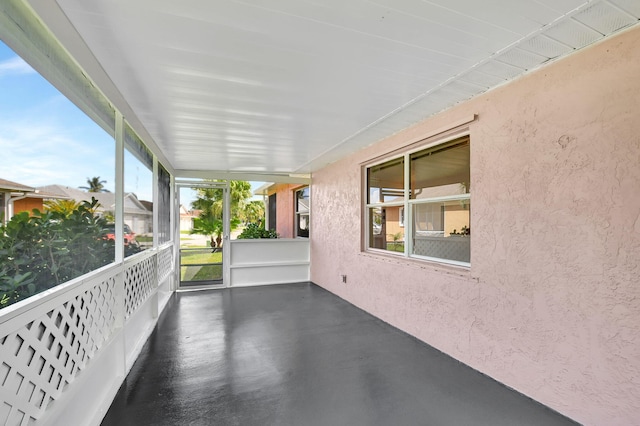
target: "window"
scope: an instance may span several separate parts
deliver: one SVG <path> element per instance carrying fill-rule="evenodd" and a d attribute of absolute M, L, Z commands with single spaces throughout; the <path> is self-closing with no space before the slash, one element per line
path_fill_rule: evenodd
<path fill-rule="evenodd" d="M 132 244 L 125 244 L 125 256 L 130 256 L 153 246 L 153 174 L 153 156 L 130 126 L 126 125 L 124 136 L 125 144 L 124 169 L 124 221 L 132 230 L 135 237 Z"/>
<path fill-rule="evenodd" d="M 399 157 L 367 169 L 367 175 L 368 189 L 367 193 L 369 214 L 369 232 L 368 239 L 370 248 L 399 252 L 404 252 L 404 229 L 400 225 L 400 210 L 404 206 L 405 190 L 405 157 Z"/>
<path fill-rule="evenodd" d="M 268 197 L 268 229 L 273 230 L 277 230 L 277 194 L 275 193 Z"/>
<path fill-rule="evenodd" d="M 310 199 L 309 187 L 305 187 L 295 191 L 295 211 L 296 233 L 296 237 L 300 237 L 309 238 L 309 225 L 310 207 L 309 203 Z"/>
<path fill-rule="evenodd" d="M 465 265 L 470 264 L 470 191 L 469 138 L 465 136 L 451 141 L 404 155 L 367 168 L 366 240 L 368 249 L 396 252 L 405 256 Z"/>
<path fill-rule="evenodd" d="M 158 215 L 158 225 L 159 229 L 156 231 L 158 235 L 158 243 L 161 244 L 171 241 L 171 210 L 172 206 L 171 199 L 171 176 L 167 170 L 162 165 L 158 164 L 158 175 L 157 177 L 158 193 L 157 207 L 159 212 Z"/>
<path fill-rule="evenodd" d="M 115 201 L 115 141 L 114 137 L 115 111 L 102 104 L 90 104 L 87 109 L 95 114 L 91 117 L 77 107 L 6 45 L 0 42 L 0 137 L 2 149 L 2 173 L 0 177 L 0 285 L 0 309 L 111 263 L 115 261 L 115 245 L 113 235 L 108 228 L 110 212 Z M 56 49 L 49 49 L 46 57 L 56 57 Z M 74 75 L 66 72 L 65 81 L 73 81 Z"/>

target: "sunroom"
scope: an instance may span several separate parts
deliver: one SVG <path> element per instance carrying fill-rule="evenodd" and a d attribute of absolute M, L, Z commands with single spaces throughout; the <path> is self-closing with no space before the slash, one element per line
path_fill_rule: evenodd
<path fill-rule="evenodd" d="M 397 1 L 379 0 L 351 2 L 237 1 L 7 0 L 0 3 L 0 40 L 21 59 L 9 63 L 0 59 L 0 78 L 23 64 L 41 75 L 95 125 L 95 132 L 66 152 L 82 156 L 88 145 L 106 142 L 105 157 L 86 157 L 84 163 L 109 163 L 113 188 L 108 213 L 114 228 L 107 256 L 67 281 L 0 309 L 0 423 L 10 425 L 100 424 L 130 371 L 150 365 L 159 318 L 172 318 L 208 297 L 219 302 L 222 318 L 235 294 L 238 307 L 258 306 L 254 324 L 263 333 L 275 317 L 288 327 L 295 323 L 319 340 L 310 312 L 325 315 L 315 322 L 332 339 L 348 328 L 354 333 L 322 354 L 346 357 L 352 364 L 345 371 L 327 369 L 316 377 L 356 377 L 363 382 L 341 384 L 380 403 L 336 396 L 329 379 L 323 388 L 298 375 L 304 391 L 256 424 L 414 424 L 422 422 L 419 407 L 430 398 L 413 398 L 408 370 L 406 388 L 363 372 L 378 352 L 390 356 L 381 364 L 396 372 L 414 365 L 391 349 L 397 332 L 471 369 L 570 423 L 621 425 L 634 424 L 640 416 L 640 293 L 637 285 L 640 265 L 640 119 L 640 4 L 637 0 Z M 182 191 L 191 188 L 219 188 L 224 212 L 219 250 L 221 277 L 198 285 L 184 285 L 180 247 Z M 14 154 L 30 143 L 42 151 L 69 146 L 61 139 L 37 140 L 57 105 L 53 102 L 30 131 L 8 137 L 15 120 L 6 106 L 0 121 L 0 143 L 6 157 L 0 178 L 39 187 L 58 183 L 25 181 L 11 171 L 41 168 L 43 176 L 81 163 L 49 168 L 38 157 L 15 168 Z M 285 238 L 238 240 L 232 234 L 231 187 L 233 181 L 259 182 L 268 208 L 263 223 Z M 230 406 L 215 406 L 209 419 L 192 424 L 234 424 L 244 418 Z M 373 351 L 363 340 L 372 321 L 391 337 Z M 141 194 L 129 188 L 136 170 L 149 190 L 147 217 Z M 202 339 L 226 341 L 224 333 L 202 319 Z M 440 391 L 451 405 L 464 385 L 449 383 Z M 3 253 L 2 280 L 20 262 Z M 131 202 L 142 211 L 135 226 L 127 221 Z M 271 377 L 282 379 L 302 372 L 273 368 Z M 248 333 L 243 348 L 250 348 L 265 335 Z M 142 248 L 131 249 L 129 233 L 146 239 Z M 453 417 L 434 415 L 431 424 L 451 424 Z M 185 330 L 171 327 L 168 336 L 180 342 Z M 319 405 L 331 401 L 347 411 L 313 405 L 314 395 Z M 269 315 L 260 305 L 260 299 L 275 308 Z M 303 351 L 288 340 L 282 345 L 291 351 Z M 349 410 L 346 401 L 373 411 Z M 524 425 L 536 423 L 518 410 Z M 296 311 L 295 322 L 280 316 Z M 222 366 L 224 355 L 208 361 Z M 332 299 L 326 310 L 314 305 Z M 71 250 L 67 239 L 57 249 Z M 241 305 L 248 293 L 257 299 Z M 293 298 L 285 303 L 275 291 Z M 406 401 L 414 401 L 413 418 Z M 17 274 L 13 283 L 31 276 Z"/>

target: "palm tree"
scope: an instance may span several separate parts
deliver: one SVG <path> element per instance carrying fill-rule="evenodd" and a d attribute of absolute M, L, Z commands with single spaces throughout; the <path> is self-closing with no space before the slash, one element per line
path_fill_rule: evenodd
<path fill-rule="evenodd" d="M 105 188 L 104 189 L 104 184 L 108 182 L 105 180 L 100 180 L 100 177 L 98 176 L 99 177 L 87 178 L 87 184 L 90 186 L 82 186 L 78 188 L 83 189 L 84 189 L 91 193 L 108 192 L 110 191 Z"/>
<path fill-rule="evenodd" d="M 192 208 L 201 211 L 199 217 L 195 219 L 192 234 L 200 234 L 210 236 L 210 243 L 211 247 L 221 247 L 221 242 L 223 230 L 223 216 L 224 190 L 221 188 L 194 188 L 197 192 L 198 198 L 192 202 Z M 241 221 L 245 219 L 245 209 L 247 205 L 247 201 L 251 196 L 251 184 L 246 181 L 230 181 L 230 211 L 231 215 L 230 224 L 230 228 L 232 231 L 240 225 Z M 220 182 L 214 180 L 211 182 Z"/>
<path fill-rule="evenodd" d="M 198 234 L 208 236 L 210 239 L 210 246 L 213 248 L 217 246 L 220 246 L 221 236 L 223 232 L 223 225 L 222 220 L 216 218 L 211 215 L 200 215 L 202 216 L 193 219 L 193 227 L 189 234 Z M 217 239 L 213 239 L 215 235 Z"/>
<path fill-rule="evenodd" d="M 193 220 L 193 228 L 190 232 L 190 234 L 198 234 L 207 236 L 211 239 L 209 245 L 213 248 L 217 247 L 222 248 L 222 236 L 224 228 L 222 219 L 215 218 L 213 215 L 202 214 Z M 230 227 L 232 231 L 240 225 L 240 220 L 236 218 L 232 218 L 230 221 Z"/>
<path fill-rule="evenodd" d="M 195 188 L 198 194 L 198 198 L 192 202 L 192 209 L 201 210 L 204 216 L 210 215 L 216 218 L 222 219 L 223 199 L 223 188 Z M 244 211 L 247 204 L 247 200 L 251 197 L 251 184 L 246 181 L 230 181 L 230 207 L 231 217 L 244 220 Z M 211 182 L 220 182 L 214 180 Z"/>
<path fill-rule="evenodd" d="M 244 220 L 248 222 L 258 222 L 264 219 L 265 213 L 264 205 L 263 201 L 253 200 L 246 204 L 244 211 Z"/>

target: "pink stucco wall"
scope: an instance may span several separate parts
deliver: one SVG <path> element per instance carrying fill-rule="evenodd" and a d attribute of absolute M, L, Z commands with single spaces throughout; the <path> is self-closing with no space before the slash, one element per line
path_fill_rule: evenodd
<path fill-rule="evenodd" d="M 276 192 L 277 201 L 276 202 L 277 209 L 276 218 L 276 230 L 281 238 L 295 238 L 295 191 L 305 186 L 306 185 L 292 184 L 275 184 L 269 192 L 269 196 Z"/>
<path fill-rule="evenodd" d="M 590 425 L 628 425 L 640 423 L 640 28 L 636 28 L 576 53 L 517 80 L 442 113 L 313 174 L 313 226 L 311 276 L 315 283 L 505 384 L 578 421 Z M 465 269 L 361 252 L 361 163 L 397 148 L 418 136 L 446 126 L 472 114 L 479 116 L 470 126 L 471 144 L 472 219 L 471 269 Z M 347 274 L 347 284 L 341 284 L 340 274 Z"/>

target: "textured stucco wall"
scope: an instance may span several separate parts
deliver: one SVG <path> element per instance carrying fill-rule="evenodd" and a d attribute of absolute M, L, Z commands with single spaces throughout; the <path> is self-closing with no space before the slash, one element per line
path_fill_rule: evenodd
<path fill-rule="evenodd" d="M 276 194 L 276 230 L 281 238 L 293 238 L 293 196 L 291 191 L 292 185 L 288 184 L 275 184 L 269 192 L 269 195 Z"/>
<path fill-rule="evenodd" d="M 640 29 L 633 29 L 547 66 L 513 82 L 442 113 L 315 173 L 311 192 L 313 225 L 311 280 L 347 300 L 513 388 L 578 421 L 591 425 L 628 425 L 640 422 Z M 470 270 L 361 252 L 361 163 L 402 146 L 415 137 L 446 126 L 475 112 L 479 117 L 471 126 L 472 238 Z M 340 274 L 347 274 L 347 284 L 341 284 Z"/>

